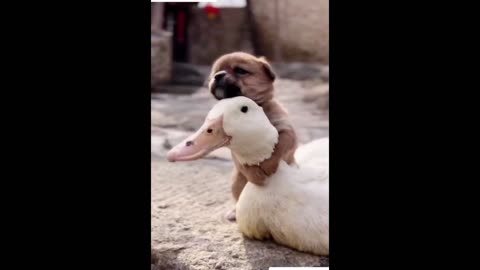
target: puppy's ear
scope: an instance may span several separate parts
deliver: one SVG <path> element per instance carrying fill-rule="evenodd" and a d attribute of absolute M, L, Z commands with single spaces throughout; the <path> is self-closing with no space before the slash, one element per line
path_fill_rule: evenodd
<path fill-rule="evenodd" d="M 267 74 L 273 83 L 274 79 L 275 81 L 276 75 L 273 70 L 270 64 L 269 64 L 264 56 L 260 56 L 259 58 L 258 56 L 258 60 L 262 65 L 266 74 Z"/>

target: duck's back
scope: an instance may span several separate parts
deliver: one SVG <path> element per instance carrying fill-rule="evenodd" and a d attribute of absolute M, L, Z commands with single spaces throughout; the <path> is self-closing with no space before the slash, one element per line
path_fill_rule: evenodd
<path fill-rule="evenodd" d="M 300 167 L 309 167 L 320 168 L 328 170 L 329 164 L 329 137 L 314 140 L 306 144 L 299 146 L 295 153 L 295 158 Z"/>
<path fill-rule="evenodd" d="M 329 210 L 328 199 L 328 182 L 324 178 L 324 170 L 308 166 L 292 167 L 282 162 L 276 174 L 268 179 L 266 185 L 262 187 L 249 183 L 244 188 L 237 204 L 237 220 L 240 230 L 249 237 L 260 239 L 270 235 L 275 241 L 299 250 L 324 255 L 328 255 L 328 232 L 329 228 L 328 221 Z"/>

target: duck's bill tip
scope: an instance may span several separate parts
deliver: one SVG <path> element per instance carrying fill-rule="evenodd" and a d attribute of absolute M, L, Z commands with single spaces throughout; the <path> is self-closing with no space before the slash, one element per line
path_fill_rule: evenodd
<path fill-rule="evenodd" d="M 173 149 L 167 153 L 167 160 L 170 162 L 185 161 L 189 161 L 199 159 L 203 157 L 210 152 L 204 149 L 200 149 L 197 147 L 190 147 L 184 146 L 186 147 L 176 147 L 176 149 Z"/>
<path fill-rule="evenodd" d="M 222 118 L 220 117 L 215 119 L 206 121 L 202 127 L 198 131 L 170 150 L 167 154 L 167 160 L 171 162 L 182 161 L 189 161 L 199 159 L 206 156 L 213 151 L 229 144 L 231 137 L 226 135 L 222 127 Z"/>

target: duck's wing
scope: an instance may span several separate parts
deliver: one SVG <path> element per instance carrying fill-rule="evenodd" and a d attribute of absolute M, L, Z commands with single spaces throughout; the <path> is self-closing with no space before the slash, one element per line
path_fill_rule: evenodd
<path fill-rule="evenodd" d="M 295 153 L 295 158 L 297 162 L 301 167 L 306 166 L 312 166 L 316 167 L 319 166 L 328 168 L 329 160 L 329 137 L 314 140 L 306 144 L 299 146 Z"/>
<path fill-rule="evenodd" d="M 298 166 L 298 171 L 291 169 L 292 173 L 297 175 L 292 177 L 297 181 L 304 184 L 311 184 L 316 185 L 329 180 L 329 137 L 314 140 L 297 148 L 295 156 Z"/>

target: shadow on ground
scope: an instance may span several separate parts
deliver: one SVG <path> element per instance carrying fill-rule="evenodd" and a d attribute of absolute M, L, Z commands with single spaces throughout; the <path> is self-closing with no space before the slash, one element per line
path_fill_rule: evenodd
<path fill-rule="evenodd" d="M 245 238 L 243 243 L 246 257 L 253 270 L 260 270 L 267 269 L 270 267 L 325 267 L 329 266 L 329 257 L 322 257 L 305 253 L 299 252 L 284 246 L 282 246 L 272 241 L 259 241 Z"/>

